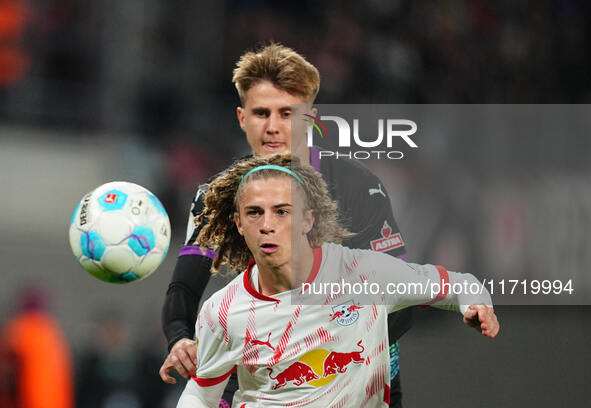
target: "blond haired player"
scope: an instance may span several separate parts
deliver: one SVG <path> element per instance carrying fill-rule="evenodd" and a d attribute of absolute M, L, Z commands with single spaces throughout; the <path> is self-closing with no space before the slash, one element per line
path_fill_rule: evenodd
<path fill-rule="evenodd" d="M 309 163 L 322 175 L 328 186 L 330 198 L 339 203 L 339 214 L 341 219 L 346 221 L 346 226 L 354 235 L 344 240 L 343 244 L 352 248 L 372 249 L 372 242 L 385 241 L 390 243 L 378 248 L 386 254 L 406 260 L 405 246 L 392 212 L 389 194 L 380 188 L 381 195 L 371 193 L 377 188 L 384 185 L 381 180 L 360 164 L 352 160 L 320 159 L 318 148 L 307 148 L 305 134 L 292 134 L 293 105 L 312 105 L 319 90 L 320 78 L 319 71 L 302 56 L 290 48 L 277 44 L 271 44 L 255 52 L 248 52 L 241 56 L 234 71 L 233 80 L 242 104 L 237 109 L 237 118 L 255 157 L 265 157 L 273 154 L 290 152 L 294 154 L 304 163 Z M 192 204 L 185 245 L 180 249 L 179 256 L 166 296 L 162 317 L 164 331 L 168 340 L 170 353 L 159 372 L 163 380 L 171 383 L 175 381 L 168 373 L 174 368 L 187 379 L 195 370 L 194 325 L 199 302 L 210 276 L 209 272 L 215 252 L 212 248 L 201 248 L 194 243 L 203 224 L 195 225 L 193 220 L 203 209 L 204 188 L 198 191 Z M 389 315 L 389 333 L 391 360 L 391 407 L 400 407 L 401 395 L 398 368 L 398 338 L 411 327 L 410 309 Z M 224 399 L 231 402 L 232 392 L 237 386 L 233 376 Z M 308 113 L 315 114 L 312 108 Z"/>

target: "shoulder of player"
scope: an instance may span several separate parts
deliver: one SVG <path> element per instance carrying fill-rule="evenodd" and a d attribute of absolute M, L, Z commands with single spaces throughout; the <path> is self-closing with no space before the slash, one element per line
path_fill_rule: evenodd
<path fill-rule="evenodd" d="M 378 176 L 374 174 L 371 170 L 357 160 L 341 159 L 337 159 L 332 157 L 322 158 L 320 168 L 322 175 L 329 179 L 327 182 L 332 183 L 336 182 L 349 189 L 363 189 L 369 186 L 377 186 L 381 181 Z M 356 182 L 351 183 L 352 179 Z"/>
<path fill-rule="evenodd" d="M 244 290 L 244 272 L 239 274 L 235 277 L 229 282 L 220 289 L 213 293 L 203 304 L 203 308 L 207 305 L 211 308 L 218 308 L 223 303 L 224 303 L 238 295 L 238 291 Z"/>
<path fill-rule="evenodd" d="M 326 242 L 322 246 L 322 265 L 331 269 L 334 265 L 334 262 L 338 262 L 345 265 L 353 263 L 367 260 L 371 262 L 383 259 L 388 262 L 389 262 L 392 257 L 386 254 L 368 249 L 351 248 L 339 244 Z"/>

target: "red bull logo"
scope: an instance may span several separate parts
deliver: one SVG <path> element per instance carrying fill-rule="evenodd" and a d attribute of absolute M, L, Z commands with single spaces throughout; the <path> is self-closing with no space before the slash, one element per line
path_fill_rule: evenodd
<path fill-rule="evenodd" d="M 357 364 L 362 364 L 366 361 L 360 354 L 364 352 L 364 348 L 361 340 L 356 344 L 362 349 L 358 351 L 346 353 L 335 352 L 331 352 L 325 360 L 324 363 L 324 376 L 338 373 L 342 373 L 346 372 L 348 365 L 352 363 Z"/>
<path fill-rule="evenodd" d="M 269 378 L 277 382 L 271 388 L 275 390 L 288 385 L 299 386 L 306 384 L 317 387 L 325 385 L 333 381 L 338 374 L 345 373 L 351 364 L 365 364 L 365 359 L 362 355 L 364 348 L 361 340 L 356 344 L 361 350 L 350 352 L 338 352 L 321 349 L 312 350 L 303 355 L 298 361 L 291 364 L 288 368 L 273 376 L 273 370 L 269 367 Z"/>
<path fill-rule="evenodd" d="M 269 376 L 272 380 L 276 380 L 277 382 L 273 387 L 274 390 L 284 386 L 291 382 L 296 386 L 299 386 L 312 380 L 318 379 L 319 377 L 312 369 L 309 365 L 302 363 L 298 361 L 289 366 L 288 368 L 281 372 L 275 377 L 272 376 L 272 369 L 268 368 L 269 372 Z"/>
<path fill-rule="evenodd" d="M 359 317 L 359 313 L 358 310 L 362 309 L 362 306 L 355 304 L 352 299 L 346 302 L 337 306 L 333 306 L 332 309 L 333 312 L 330 316 L 330 321 L 336 321 L 336 323 L 342 326 L 349 326 L 356 322 Z"/>

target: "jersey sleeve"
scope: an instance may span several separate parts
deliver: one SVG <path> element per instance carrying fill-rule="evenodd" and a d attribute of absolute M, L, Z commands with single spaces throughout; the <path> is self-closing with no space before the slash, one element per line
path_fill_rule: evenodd
<path fill-rule="evenodd" d="M 168 342 L 169 351 L 177 341 L 183 338 L 193 338 L 196 317 L 199 303 L 209 279 L 212 260 L 215 256 L 215 252 L 209 249 L 203 250 L 195 244 L 196 239 L 205 224 L 196 226 L 194 220 L 204 209 L 204 196 L 207 190 L 207 184 L 199 188 L 191 205 L 188 220 L 185 244 L 180 251 L 166 295 L 162 311 L 162 326 Z"/>
<path fill-rule="evenodd" d="M 204 184 L 199 186 L 198 190 L 191 204 L 187 223 L 187 227 L 184 246 L 195 245 L 195 242 L 199 234 L 205 223 L 201 225 L 197 226 L 195 223 L 195 218 L 202 213 L 205 207 L 204 199 L 208 189 L 208 184 Z"/>
<path fill-rule="evenodd" d="M 367 278 L 379 284 L 384 303 L 389 306 L 389 312 L 416 305 L 426 305 L 444 309 L 460 311 L 463 315 L 470 305 L 481 304 L 492 306 L 492 302 L 489 292 L 472 274 L 447 271 L 444 267 L 427 264 L 423 265 L 408 263 L 392 257 L 367 251 L 357 251 L 357 256 L 362 266 L 360 270 L 367 271 Z"/>
<path fill-rule="evenodd" d="M 202 387 L 192 380 L 187 381 L 185 388 L 183 391 L 177 404 L 177 408 L 210 408 L 219 406 L 219 403 L 228 380 L 226 380 L 216 385 L 209 387 Z"/>
<path fill-rule="evenodd" d="M 209 299 L 204 305 L 197 319 L 196 326 L 197 354 L 197 369 L 196 374 L 191 378 L 199 387 L 206 388 L 212 387 L 227 381 L 229 377 L 236 369 L 236 363 L 231 352 L 231 342 L 224 338 L 223 330 L 217 318 L 218 312 L 215 300 Z"/>

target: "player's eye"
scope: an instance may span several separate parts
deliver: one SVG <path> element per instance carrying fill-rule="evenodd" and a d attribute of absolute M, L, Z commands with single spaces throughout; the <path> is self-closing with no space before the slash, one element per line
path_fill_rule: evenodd
<path fill-rule="evenodd" d="M 291 111 L 287 110 L 289 111 L 283 111 L 282 113 L 282 117 L 285 118 L 289 118 L 291 115 Z"/>
<path fill-rule="evenodd" d="M 247 215 L 253 217 L 253 216 L 257 216 L 261 214 L 261 211 L 256 209 L 249 209 L 251 210 L 247 210 L 246 213 Z"/>
<path fill-rule="evenodd" d="M 277 214 L 281 216 L 285 216 L 289 214 L 289 211 L 286 209 L 278 209 L 277 212 Z"/>
<path fill-rule="evenodd" d="M 265 109 L 255 109 L 254 112 L 255 115 L 261 117 L 268 117 L 269 115 L 269 111 Z"/>

